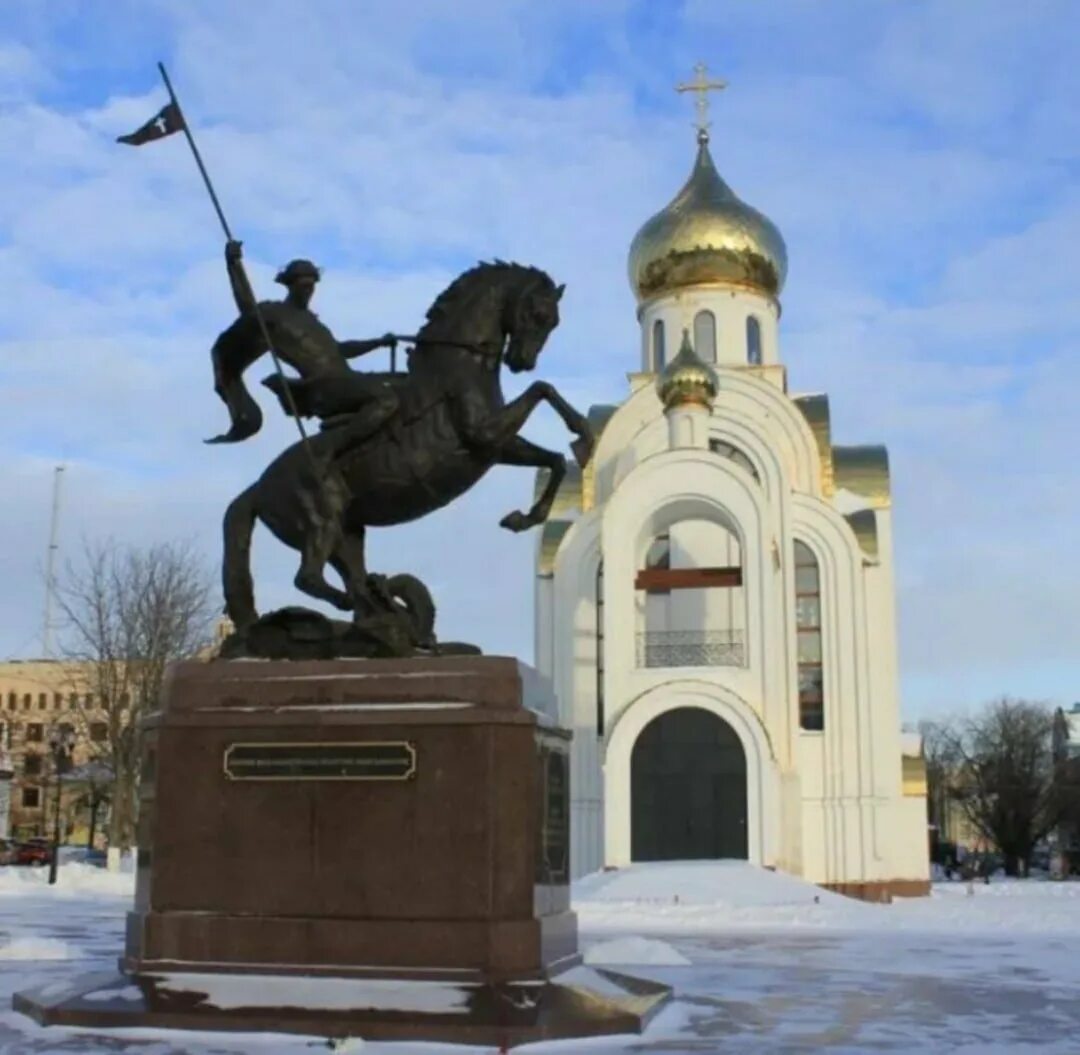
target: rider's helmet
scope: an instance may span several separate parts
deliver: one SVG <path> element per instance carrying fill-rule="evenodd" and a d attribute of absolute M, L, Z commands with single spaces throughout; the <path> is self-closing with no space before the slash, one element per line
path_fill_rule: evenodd
<path fill-rule="evenodd" d="M 321 275 L 320 269 L 308 259 L 296 259 L 291 261 L 276 274 L 275 281 L 287 287 L 300 278 L 310 278 L 317 282 Z"/>

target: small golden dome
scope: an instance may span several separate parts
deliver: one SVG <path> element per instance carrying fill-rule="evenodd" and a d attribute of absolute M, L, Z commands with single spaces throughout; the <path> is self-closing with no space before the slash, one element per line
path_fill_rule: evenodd
<path fill-rule="evenodd" d="M 684 329 L 682 343 L 677 354 L 667 365 L 658 377 L 656 383 L 658 394 L 666 410 L 688 404 L 711 408 L 719 389 L 719 380 L 716 371 L 708 364 L 698 357 L 691 344 L 688 330 Z"/>
<path fill-rule="evenodd" d="M 776 297 L 782 289 L 787 271 L 786 246 L 778 229 L 768 218 L 739 199 L 719 175 L 708 150 L 708 133 L 703 129 L 698 133 L 699 149 L 693 172 L 674 200 L 642 226 L 631 244 L 629 259 L 629 278 L 639 302 L 678 288 L 710 283 L 720 283 L 748 287 Z"/>

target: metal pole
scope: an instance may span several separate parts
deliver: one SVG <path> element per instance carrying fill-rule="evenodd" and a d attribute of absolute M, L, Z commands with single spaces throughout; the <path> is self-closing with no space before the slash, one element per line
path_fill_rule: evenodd
<path fill-rule="evenodd" d="M 64 466 L 55 466 L 54 474 L 50 531 L 46 567 L 46 587 L 42 643 L 44 658 L 52 658 L 52 611 L 55 586 L 55 559 L 58 547 L 58 526 L 60 503 L 61 480 Z"/>
<path fill-rule="evenodd" d="M 167 73 L 163 63 L 159 62 L 158 67 L 173 105 L 182 117 L 181 125 L 201 174 L 222 227 L 229 241 L 233 240 L 230 229 L 191 132 Z"/>
<path fill-rule="evenodd" d="M 55 788 L 55 805 L 52 854 L 51 854 L 48 884 L 55 885 L 57 878 L 60 837 L 60 806 L 61 792 L 60 769 L 60 757 L 63 747 L 59 744 L 50 745 L 52 750 Z"/>
<path fill-rule="evenodd" d="M 181 117 L 181 125 L 227 240 L 234 241 L 232 234 L 190 129 L 163 63 L 159 62 L 158 67 L 172 103 Z M 319 468 L 310 447 L 307 432 L 299 415 L 293 396 L 257 302 L 254 312 L 261 335 L 270 353 L 274 367 L 282 382 L 282 387 L 289 410 L 295 421 L 316 478 L 320 477 Z M 237 265 L 247 281 L 242 262 L 238 261 Z"/>

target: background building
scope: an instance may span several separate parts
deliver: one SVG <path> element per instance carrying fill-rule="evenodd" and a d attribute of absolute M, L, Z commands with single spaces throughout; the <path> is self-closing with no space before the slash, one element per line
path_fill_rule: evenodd
<path fill-rule="evenodd" d="M 24 837 L 51 834 L 55 787 L 55 776 L 49 751 L 49 739 L 54 730 L 67 729 L 76 737 L 72 762 L 77 768 L 96 759 L 107 738 L 105 715 L 93 706 L 78 664 L 52 660 L 0 661 L 0 738 L 8 761 L 7 812 L 2 811 L 3 796 L 0 792 L 0 836 Z M 74 780 L 63 784 L 61 811 L 66 836 L 73 841 L 86 840 L 90 821 L 89 808 L 80 805 L 87 796 L 87 786 Z M 97 830 L 104 834 L 103 817 L 98 818 Z"/>
<path fill-rule="evenodd" d="M 790 395 L 780 351 L 780 295 L 787 273 L 786 247 L 774 224 L 734 194 L 714 167 L 703 122 L 693 171 L 676 198 L 642 227 L 630 248 L 629 271 L 638 306 L 641 342 L 626 401 L 589 412 L 599 440 L 588 467 L 567 477 L 538 547 L 536 603 L 536 664 L 554 680 L 565 724 L 574 729 L 573 866 L 575 875 L 641 860 L 734 857 L 789 871 L 838 890 L 874 898 L 929 889 L 925 771 L 918 743 L 902 742 L 899 712 L 890 480 L 884 447 L 833 445 L 827 395 Z"/>

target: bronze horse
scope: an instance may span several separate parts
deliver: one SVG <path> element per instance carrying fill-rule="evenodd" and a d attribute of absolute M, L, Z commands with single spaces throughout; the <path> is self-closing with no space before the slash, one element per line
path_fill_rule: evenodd
<path fill-rule="evenodd" d="M 262 521 L 278 539 L 302 554 L 296 587 L 353 614 L 357 625 L 394 613 L 392 581 L 368 574 L 365 561 L 366 528 L 404 523 L 426 515 L 466 492 L 495 464 L 547 468 L 546 486 L 530 510 L 511 512 L 499 523 L 511 531 L 522 531 L 545 521 L 566 469 L 565 456 L 525 440 L 517 434 L 539 402 L 548 402 L 577 439 L 570 445 L 579 464 L 586 464 L 593 443 L 588 422 L 547 382 L 535 381 L 518 397 L 506 404 L 500 386 L 500 369 L 504 361 L 512 372 L 531 371 L 550 333 L 559 324 L 558 304 L 564 290 L 539 269 L 499 261 L 479 265 L 458 277 L 434 302 L 408 356 L 408 373 L 383 375 L 399 394 L 400 408 L 395 418 L 361 446 L 324 465 L 317 456 L 320 435 L 313 437 L 308 451 L 300 441 L 285 450 L 253 485 L 231 502 L 224 519 L 224 588 L 227 613 L 240 633 L 257 621 L 250 567 L 250 544 L 255 521 Z M 327 562 L 341 575 L 343 590 L 325 580 Z"/>

